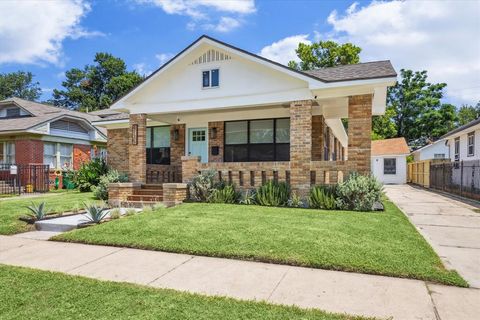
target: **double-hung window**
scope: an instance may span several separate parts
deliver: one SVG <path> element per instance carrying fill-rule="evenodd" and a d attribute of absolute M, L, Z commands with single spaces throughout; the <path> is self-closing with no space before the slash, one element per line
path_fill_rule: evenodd
<path fill-rule="evenodd" d="M 44 144 L 43 163 L 50 166 L 50 168 L 71 168 L 73 164 L 72 158 L 73 156 L 73 144 L 56 143 L 46 142 Z"/>
<path fill-rule="evenodd" d="M 396 173 L 396 158 L 385 158 L 384 161 L 384 174 L 387 175 L 395 175 Z"/>
<path fill-rule="evenodd" d="M 469 132 L 467 138 L 467 156 L 474 156 L 475 150 L 474 151 L 475 141 L 475 132 Z"/>
<path fill-rule="evenodd" d="M 15 162 L 15 143 L 13 142 L 6 142 L 5 144 L 4 159 L 5 163 L 10 164 L 14 164 Z"/>
<path fill-rule="evenodd" d="M 207 70 L 202 72 L 202 87 L 205 88 L 212 88 L 219 87 L 219 69 L 210 69 L 212 70 Z"/>
<path fill-rule="evenodd" d="M 60 163 L 61 167 L 71 167 L 72 165 L 72 161 L 73 145 L 69 144 L 59 144 L 59 151 Z"/>
<path fill-rule="evenodd" d="M 230 162 L 259 161 L 288 161 L 290 154 L 290 119 L 272 119 L 252 120 L 225 122 L 225 147 L 224 162 Z"/>
<path fill-rule="evenodd" d="M 454 143 L 454 159 L 455 161 L 459 161 L 460 159 L 460 138 L 458 137 L 459 138 L 455 138 Z"/>
<path fill-rule="evenodd" d="M 146 152 L 147 164 L 157 164 L 170 165 L 170 126 L 160 126 L 158 127 L 148 127 L 146 135 Z"/>
<path fill-rule="evenodd" d="M 44 159 L 43 163 L 50 166 L 50 168 L 56 168 L 57 166 L 57 154 L 56 150 L 57 144 L 55 143 L 49 143 L 45 142 L 44 145 Z"/>

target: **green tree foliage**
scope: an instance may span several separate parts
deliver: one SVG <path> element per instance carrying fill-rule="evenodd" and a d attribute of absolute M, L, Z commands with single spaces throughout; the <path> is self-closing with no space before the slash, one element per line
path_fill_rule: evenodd
<path fill-rule="evenodd" d="M 479 118 L 480 116 L 480 101 L 478 102 L 477 102 L 476 106 L 467 105 L 463 105 L 458 111 L 458 126 L 461 126 Z"/>
<path fill-rule="evenodd" d="M 299 43 L 296 53 L 298 57 L 301 61 L 298 63 L 294 61 L 290 61 L 287 65 L 291 68 L 304 71 L 328 67 L 332 67 L 340 65 L 354 64 L 360 61 L 359 55 L 362 49 L 350 43 L 340 44 L 333 41 L 320 41 L 311 44 Z"/>
<path fill-rule="evenodd" d="M 454 106 L 450 104 L 442 104 L 441 100 L 444 94 L 445 83 L 432 84 L 427 81 L 427 71 L 414 71 L 401 69 L 401 78 L 395 86 L 388 89 L 387 98 L 387 110 L 384 116 L 376 117 L 373 121 L 373 128 L 374 136 L 383 138 L 404 137 L 410 142 L 418 140 L 425 140 L 429 139 L 434 140 L 454 128 L 456 121 L 456 110 Z"/>
<path fill-rule="evenodd" d="M 113 102 L 139 83 L 143 79 L 137 72 L 133 71 L 129 72 L 124 61 L 120 58 L 115 57 L 111 54 L 107 53 L 96 53 L 93 65 L 86 65 L 83 69 L 73 68 L 66 72 L 66 80 L 61 83 L 65 90 L 59 90 L 55 89 L 53 93 L 53 104 L 71 109 L 83 111 L 93 111 L 108 108 Z"/>
<path fill-rule="evenodd" d="M 38 82 L 33 82 L 33 75 L 31 72 L 17 71 L 18 72 L 4 73 L 0 73 L 0 101 L 8 98 L 15 97 L 33 101 L 38 100 L 41 94 L 41 89 Z"/>

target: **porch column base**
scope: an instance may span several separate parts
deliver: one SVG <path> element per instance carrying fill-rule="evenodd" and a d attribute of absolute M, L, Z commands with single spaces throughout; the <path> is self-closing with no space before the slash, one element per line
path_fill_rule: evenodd
<path fill-rule="evenodd" d="M 198 166 L 200 162 L 200 157 L 198 156 L 183 156 L 181 157 L 182 163 L 182 182 L 185 183 L 190 183 L 194 177 L 198 174 L 199 168 L 198 170 Z"/>
<path fill-rule="evenodd" d="M 170 207 L 178 205 L 182 203 L 187 199 L 187 183 L 163 183 L 163 202 L 166 207 Z"/>

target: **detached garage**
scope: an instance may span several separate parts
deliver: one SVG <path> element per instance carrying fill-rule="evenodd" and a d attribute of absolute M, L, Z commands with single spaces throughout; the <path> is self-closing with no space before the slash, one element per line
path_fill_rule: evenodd
<path fill-rule="evenodd" d="M 373 175 L 380 181 L 385 184 L 405 184 L 407 179 L 407 156 L 411 153 L 404 138 L 395 138 L 389 139 L 372 141 L 371 150 L 371 166 Z"/>

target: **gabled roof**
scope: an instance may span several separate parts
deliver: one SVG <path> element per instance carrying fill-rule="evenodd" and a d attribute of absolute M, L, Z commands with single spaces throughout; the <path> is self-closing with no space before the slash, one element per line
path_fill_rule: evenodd
<path fill-rule="evenodd" d="M 49 105 L 48 105 L 14 97 L 0 101 L 0 106 L 13 104 L 33 115 L 24 117 L 4 119 L 0 118 L 0 132 L 24 131 L 52 121 L 66 117 L 70 118 L 74 118 L 85 121 L 91 125 L 93 121 L 102 119 L 100 117 L 82 112 L 73 111 Z M 105 134 L 103 131 L 95 127 L 98 130 L 103 134 Z"/>
<path fill-rule="evenodd" d="M 468 123 L 453 130 L 440 137 L 440 139 L 444 139 L 449 137 L 450 136 L 460 132 L 468 129 L 476 125 L 479 125 L 480 123 L 480 117 Z"/>
<path fill-rule="evenodd" d="M 388 78 L 396 77 L 397 75 L 390 61 L 383 61 L 364 63 L 330 68 L 326 68 L 309 71 L 300 71 L 242 49 L 213 38 L 206 35 L 202 35 L 196 40 L 168 61 L 121 97 L 114 101 L 111 106 L 122 100 L 141 87 L 152 78 L 159 74 L 163 70 L 170 66 L 176 60 L 201 42 L 212 42 L 218 45 L 231 49 L 239 54 L 268 65 L 291 75 L 295 75 L 302 79 L 310 79 L 322 83 L 373 79 Z"/>
<path fill-rule="evenodd" d="M 396 138 L 380 140 L 375 140 L 371 142 L 371 156 L 394 155 L 400 155 L 409 154 L 410 152 L 409 148 L 406 142 L 405 138 L 401 137 L 400 138 Z"/>
<path fill-rule="evenodd" d="M 100 110 L 89 112 L 88 114 L 97 116 L 101 118 L 101 119 L 95 121 L 101 121 L 118 120 L 129 119 L 129 115 L 128 113 L 120 112 L 115 110 L 109 109 L 102 109 L 104 110 Z"/>

